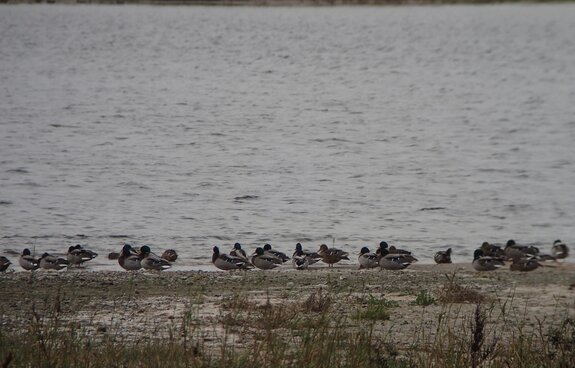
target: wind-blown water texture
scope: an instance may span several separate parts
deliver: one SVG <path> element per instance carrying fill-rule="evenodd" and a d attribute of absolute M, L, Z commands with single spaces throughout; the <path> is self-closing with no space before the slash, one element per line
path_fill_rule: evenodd
<path fill-rule="evenodd" d="M 237 240 L 250 250 L 267 241 L 290 254 L 298 240 L 312 250 L 324 242 L 357 253 L 364 244 L 374 249 L 381 239 L 413 250 L 420 259 L 428 262 L 437 249 L 454 246 L 454 261 L 470 260 L 473 249 L 483 241 L 537 243 L 547 252 L 556 237 L 575 247 L 574 217 L 575 208 L 575 5 L 442 6 L 438 7 L 240 8 L 117 6 L 0 6 L 0 254 L 32 246 L 38 251 L 64 252 L 70 244 L 82 243 L 103 254 L 120 248 L 124 241 L 150 244 L 157 252 L 170 247 L 180 251 L 180 268 L 209 265 L 212 245 L 220 245 L 225 252 Z M 98 267 L 117 266 L 99 256 Z"/>

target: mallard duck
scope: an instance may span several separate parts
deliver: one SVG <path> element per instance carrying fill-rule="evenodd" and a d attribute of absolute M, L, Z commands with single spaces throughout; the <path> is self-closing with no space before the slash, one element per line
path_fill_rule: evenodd
<path fill-rule="evenodd" d="M 251 257 L 251 263 L 256 267 L 260 269 L 267 270 L 272 269 L 278 267 L 279 264 L 283 263 L 280 259 L 272 255 L 267 255 L 262 247 L 257 247 L 254 254 Z"/>
<path fill-rule="evenodd" d="M 118 262 L 121 267 L 128 271 L 134 271 L 138 270 L 142 268 L 140 255 L 135 253 L 131 245 L 126 243 L 123 247 L 121 252 L 118 258 Z"/>
<path fill-rule="evenodd" d="M 328 267 L 333 267 L 333 263 L 334 264 L 342 260 L 349 260 L 348 253 L 342 250 L 335 248 L 330 248 L 325 244 L 321 244 L 318 252 L 317 253 L 321 258 L 323 262 L 328 264 Z"/>
<path fill-rule="evenodd" d="M 510 270 L 513 271 L 519 271 L 526 272 L 534 270 L 542 266 L 537 260 L 535 257 L 526 257 L 524 258 L 518 259 L 514 259 L 512 264 L 510 266 Z"/>
<path fill-rule="evenodd" d="M 505 265 L 503 259 L 483 255 L 483 251 L 480 249 L 476 249 L 474 253 L 474 258 L 472 262 L 472 266 L 475 270 L 480 271 L 489 271 L 494 270 L 501 267 Z"/>
<path fill-rule="evenodd" d="M 91 260 L 97 257 L 97 253 L 83 248 L 80 244 L 76 244 L 78 245 L 68 247 L 67 258 L 68 262 L 72 265 L 79 266 L 83 263 Z"/>
<path fill-rule="evenodd" d="M 451 256 L 452 250 L 453 249 L 449 248 L 448 249 L 444 251 L 440 251 L 436 252 L 434 256 L 434 260 L 437 264 L 441 264 L 452 263 Z"/>
<path fill-rule="evenodd" d="M 5 272 L 11 263 L 5 256 L 0 256 L 0 272 Z"/>
<path fill-rule="evenodd" d="M 162 271 L 171 268 L 171 266 L 169 262 L 153 253 L 151 251 L 150 246 L 145 245 L 140 248 L 140 262 L 143 269 L 149 270 Z"/>
<path fill-rule="evenodd" d="M 69 264 L 69 263 L 66 259 L 51 255 L 48 253 L 44 253 L 39 260 L 40 268 L 48 270 L 60 270 L 66 268 Z"/>
<path fill-rule="evenodd" d="M 296 245 L 296 250 L 293 255 L 292 258 L 292 265 L 294 269 L 299 270 L 304 270 L 308 268 L 310 264 L 310 259 L 303 251 L 301 247 L 301 244 L 298 243 L 300 246 L 298 250 Z"/>
<path fill-rule="evenodd" d="M 242 259 L 248 263 L 249 263 L 249 259 L 246 253 L 242 248 L 240 243 L 236 242 L 233 247 L 229 254 L 230 256 L 235 257 Z"/>
<path fill-rule="evenodd" d="M 382 256 L 379 260 L 379 265 L 381 269 L 392 270 L 399 270 L 404 269 L 412 263 L 409 259 L 410 259 L 410 255 L 398 254 L 388 254 Z"/>
<path fill-rule="evenodd" d="M 290 259 L 285 253 L 275 250 L 273 250 L 271 245 L 269 244 L 265 244 L 263 248 L 264 252 L 268 255 L 273 256 L 281 260 L 282 263 L 284 263 L 290 260 Z"/>
<path fill-rule="evenodd" d="M 27 248 L 25 248 L 20 256 L 18 261 L 20 266 L 24 269 L 27 270 L 35 270 L 39 268 L 39 260 L 32 256 L 30 250 Z"/>
<path fill-rule="evenodd" d="M 553 256 L 557 259 L 563 259 L 568 257 L 569 251 L 569 250 L 565 243 L 564 244 L 560 239 L 554 241 L 551 252 Z"/>
<path fill-rule="evenodd" d="M 365 247 L 361 247 L 360 253 L 358 259 L 360 265 L 360 269 L 366 268 L 366 269 L 378 267 L 379 265 L 379 261 L 380 257 L 375 253 L 370 252 L 369 248 Z"/>
<path fill-rule="evenodd" d="M 307 259 L 308 263 L 308 265 L 311 265 L 317 262 L 323 258 L 316 252 L 310 252 L 305 250 L 304 251 L 301 243 L 297 243 L 296 246 L 295 253 L 294 251 L 293 256 L 294 258 L 297 254 L 300 258 L 302 253 Z"/>
<path fill-rule="evenodd" d="M 248 260 L 245 260 L 242 258 L 234 256 L 220 253 L 218 246 L 214 246 L 213 248 L 212 263 L 218 268 L 222 270 L 247 269 L 253 268 L 252 267 Z"/>
<path fill-rule="evenodd" d="M 505 253 L 503 249 L 499 246 L 497 245 L 491 244 L 488 242 L 483 242 L 480 248 L 482 251 L 483 256 L 488 256 L 492 257 L 501 258 L 505 257 Z"/>
<path fill-rule="evenodd" d="M 178 256 L 177 252 L 173 249 L 168 249 L 163 252 L 161 257 L 169 262 L 174 262 L 177 260 Z"/>
<path fill-rule="evenodd" d="M 412 252 L 405 250 L 396 248 L 395 246 L 389 246 L 389 254 L 396 254 L 403 255 L 405 260 L 407 260 L 411 263 L 417 262 L 418 261 L 412 254 Z"/>
<path fill-rule="evenodd" d="M 539 254 L 539 250 L 537 247 L 531 246 L 518 245 L 513 239 L 508 240 L 504 249 L 505 255 L 507 259 L 512 260 L 524 258 L 526 255 L 530 255 L 535 256 Z"/>

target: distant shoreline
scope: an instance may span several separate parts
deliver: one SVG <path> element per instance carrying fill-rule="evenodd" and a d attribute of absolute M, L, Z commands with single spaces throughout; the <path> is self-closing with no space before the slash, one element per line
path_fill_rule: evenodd
<path fill-rule="evenodd" d="M 178 5 L 223 6 L 260 6 L 265 7 L 270 6 L 387 6 L 410 5 L 462 5 L 499 4 L 537 4 L 570 3 L 574 1 L 572 0 L 490 0 L 0 0 L 0 4 L 97 4 L 120 5 L 132 4 L 149 5 Z"/>

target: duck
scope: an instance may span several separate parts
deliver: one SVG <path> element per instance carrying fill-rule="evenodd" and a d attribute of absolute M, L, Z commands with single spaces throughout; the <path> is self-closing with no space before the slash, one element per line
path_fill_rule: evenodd
<path fill-rule="evenodd" d="M 379 249 L 375 252 L 381 256 L 384 256 L 388 254 L 401 255 L 403 256 L 402 259 L 411 263 L 417 262 L 418 260 L 414 257 L 410 251 L 405 250 L 396 248 L 395 246 L 389 246 L 387 242 L 383 241 L 381 241 Z"/>
<path fill-rule="evenodd" d="M 518 271 L 525 272 L 532 271 L 542 266 L 537 260 L 535 257 L 524 257 L 526 258 L 514 259 L 512 264 L 510 266 L 510 270 L 513 271 Z"/>
<path fill-rule="evenodd" d="M 39 261 L 40 268 L 48 270 L 60 270 L 68 267 L 69 263 L 66 259 L 55 256 L 45 252 L 40 258 Z"/>
<path fill-rule="evenodd" d="M 560 239 L 554 241 L 552 247 L 551 252 L 553 256 L 557 259 L 564 259 L 568 257 L 569 251 L 569 250 L 565 243 L 564 244 Z"/>
<path fill-rule="evenodd" d="M 97 253 L 87 249 L 84 249 L 80 244 L 76 244 L 78 245 L 68 247 L 67 258 L 68 262 L 72 265 L 79 266 L 83 263 L 91 260 L 97 257 Z"/>
<path fill-rule="evenodd" d="M 447 264 L 452 263 L 451 256 L 452 250 L 453 249 L 449 248 L 447 250 L 443 251 L 439 251 L 435 253 L 434 257 L 434 261 L 438 264 Z"/>
<path fill-rule="evenodd" d="M 255 267 L 263 270 L 267 270 L 272 269 L 278 267 L 278 265 L 283 263 L 282 260 L 272 255 L 267 255 L 262 247 L 257 247 L 254 253 L 251 257 L 251 262 Z"/>
<path fill-rule="evenodd" d="M 265 244 L 263 248 L 264 252 L 268 255 L 273 256 L 280 259 L 283 264 L 291 259 L 284 253 L 276 250 L 273 250 L 271 245 L 269 244 Z"/>
<path fill-rule="evenodd" d="M 512 260 L 524 258 L 527 255 L 531 255 L 535 256 L 539 254 L 539 250 L 537 247 L 531 246 L 518 245 L 513 239 L 508 240 L 504 249 L 504 253 L 508 260 Z"/>
<path fill-rule="evenodd" d="M 301 244 L 297 243 L 300 245 L 299 250 L 296 246 L 296 250 L 294 253 L 292 257 L 292 265 L 294 269 L 299 270 L 307 270 L 310 264 L 310 257 L 306 255 L 303 251 L 301 247 Z"/>
<path fill-rule="evenodd" d="M 162 254 L 161 258 L 162 258 L 172 263 L 176 261 L 178 257 L 178 256 L 177 252 L 173 249 L 166 249 Z"/>
<path fill-rule="evenodd" d="M 477 271 L 488 271 L 495 270 L 499 268 L 504 266 L 505 264 L 503 260 L 499 258 L 488 256 L 484 256 L 482 249 L 476 249 L 474 252 L 474 258 L 472 262 L 472 267 Z"/>
<path fill-rule="evenodd" d="M 379 265 L 381 269 L 392 270 L 399 270 L 404 269 L 413 263 L 410 260 L 410 255 L 398 254 L 393 254 L 389 253 L 391 254 L 383 255 L 379 260 Z"/>
<path fill-rule="evenodd" d="M 379 262 L 380 258 L 376 253 L 370 252 L 369 248 L 365 246 L 361 248 L 360 253 L 358 258 L 359 264 L 360 264 L 359 269 L 364 269 L 375 268 L 379 266 Z"/>
<path fill-rule="evenodd" d="M 242 248 L 240 243 L 236 242 L 233 247 L 229 254 L 231 256 L 240 258 L 249 263 L 249 260 L 246 253 Z"/>
<path fill-rule="evenodd" d="M 503 249 L 499 246 L 497 245 L 491 244 L 488 242 L 483 242 L 480 248 L 482 251 L 483 256 L 489 256 L 498 258 L 502 258 L 505 257 L 505 253 Z"/>
<path fill-rule="evenodd" d="M 297 257 L 295 256 L 301 257 L 301 255 L 305 256 L 307 259 L 308 265 L 311 265 L 317 262 L 323 258 L 316 252 L 311 252 L 304 250 L 302 244 L 298 242 L 296 246 L 295 252 L 293 253 L 293 257 Z"/>
<path fill-rule="evenodd" d="M 135 253 L 135 252 L 130 244 L 124 244 L 121 252 L 118 258 L 118 262 L 121 267 L 128 271 L 136 271 L 142 268 L 140 255 Z"/>
<path fill-rule="evenodd" d="M 32 256 L 30 250 L 26 247 L 22 252 L 18 260 L 19 264 L 23 269 L 31 271 L 38 269 L 40 267 L 39 262 L 39 260 Z"/>
<path fill-rule="evenodd" d="M 323 262 L 328 264 L 328 267 L 333 267 L 333 263 L 334 264 L 342 260 L 349 260 L 348 253 L 342 250 L 335 248 L 330 248 L 325 244 L 321 244 L 318 252 L 317 253 L 321 258 Z"/>
<path fill-rule="evenodd" d="M 12 263 L 4 256 L 0 256 L 0 272 L 5 272 L 10 265 Z"/>
<path fill-rule="evenodd" d="M 171 268 L 171 266 L 169 262 L 153 253 L 151 251 L 150 246 L 145 245 L 140 248 L 140 262 L 143 269 L 149 270 L 162 271 Z"/>
<path fill-rule="evenodd" d="M 248 261 L 244 259 L 239 257 L 221 253 L 220 252 L 218 247 L 214 245 L 213 249 L 212 262 L 217 269 L 226 270 L 230 270 L 241 269 L 246 270 L 252 268 L 252 266 Z"/>

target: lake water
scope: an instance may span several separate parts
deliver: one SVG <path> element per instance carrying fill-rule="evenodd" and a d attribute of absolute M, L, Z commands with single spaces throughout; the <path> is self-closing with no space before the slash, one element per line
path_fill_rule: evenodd
<path fill-rule="evenodd" d="M 296 8 L 0 5 L 0 254 L 11 255 L 27 246 L 41 252 L 65 253 L 68 246 L 81 243 L 102 254 L 91 269 L 120 269 L 104 255 L 125 243 L 148 244 L 156 251 L 174 247 L 181 254 L 175 269 L 214 268 L 210 264 L 212 245 L 219 245 L 226 251 L 238 240 L 249 252 L 266 242 L 290 254 L 299 240 L 307 249 L 317 249 L 320 243 L 334 244 L 355 254 L 366 244 L 374 249 L 381 240 L 413 250 L 422 262 L 430 262 L 434 251 L 452 246 L 455 261 L 470 262 L 473 250 L 484 241 L 503 243 L 512 237 L 519 243 L 539 244 L 548 253 L 553 239 L 563 239 L 575 252 L 575 4 L 523 5 Z"/>

